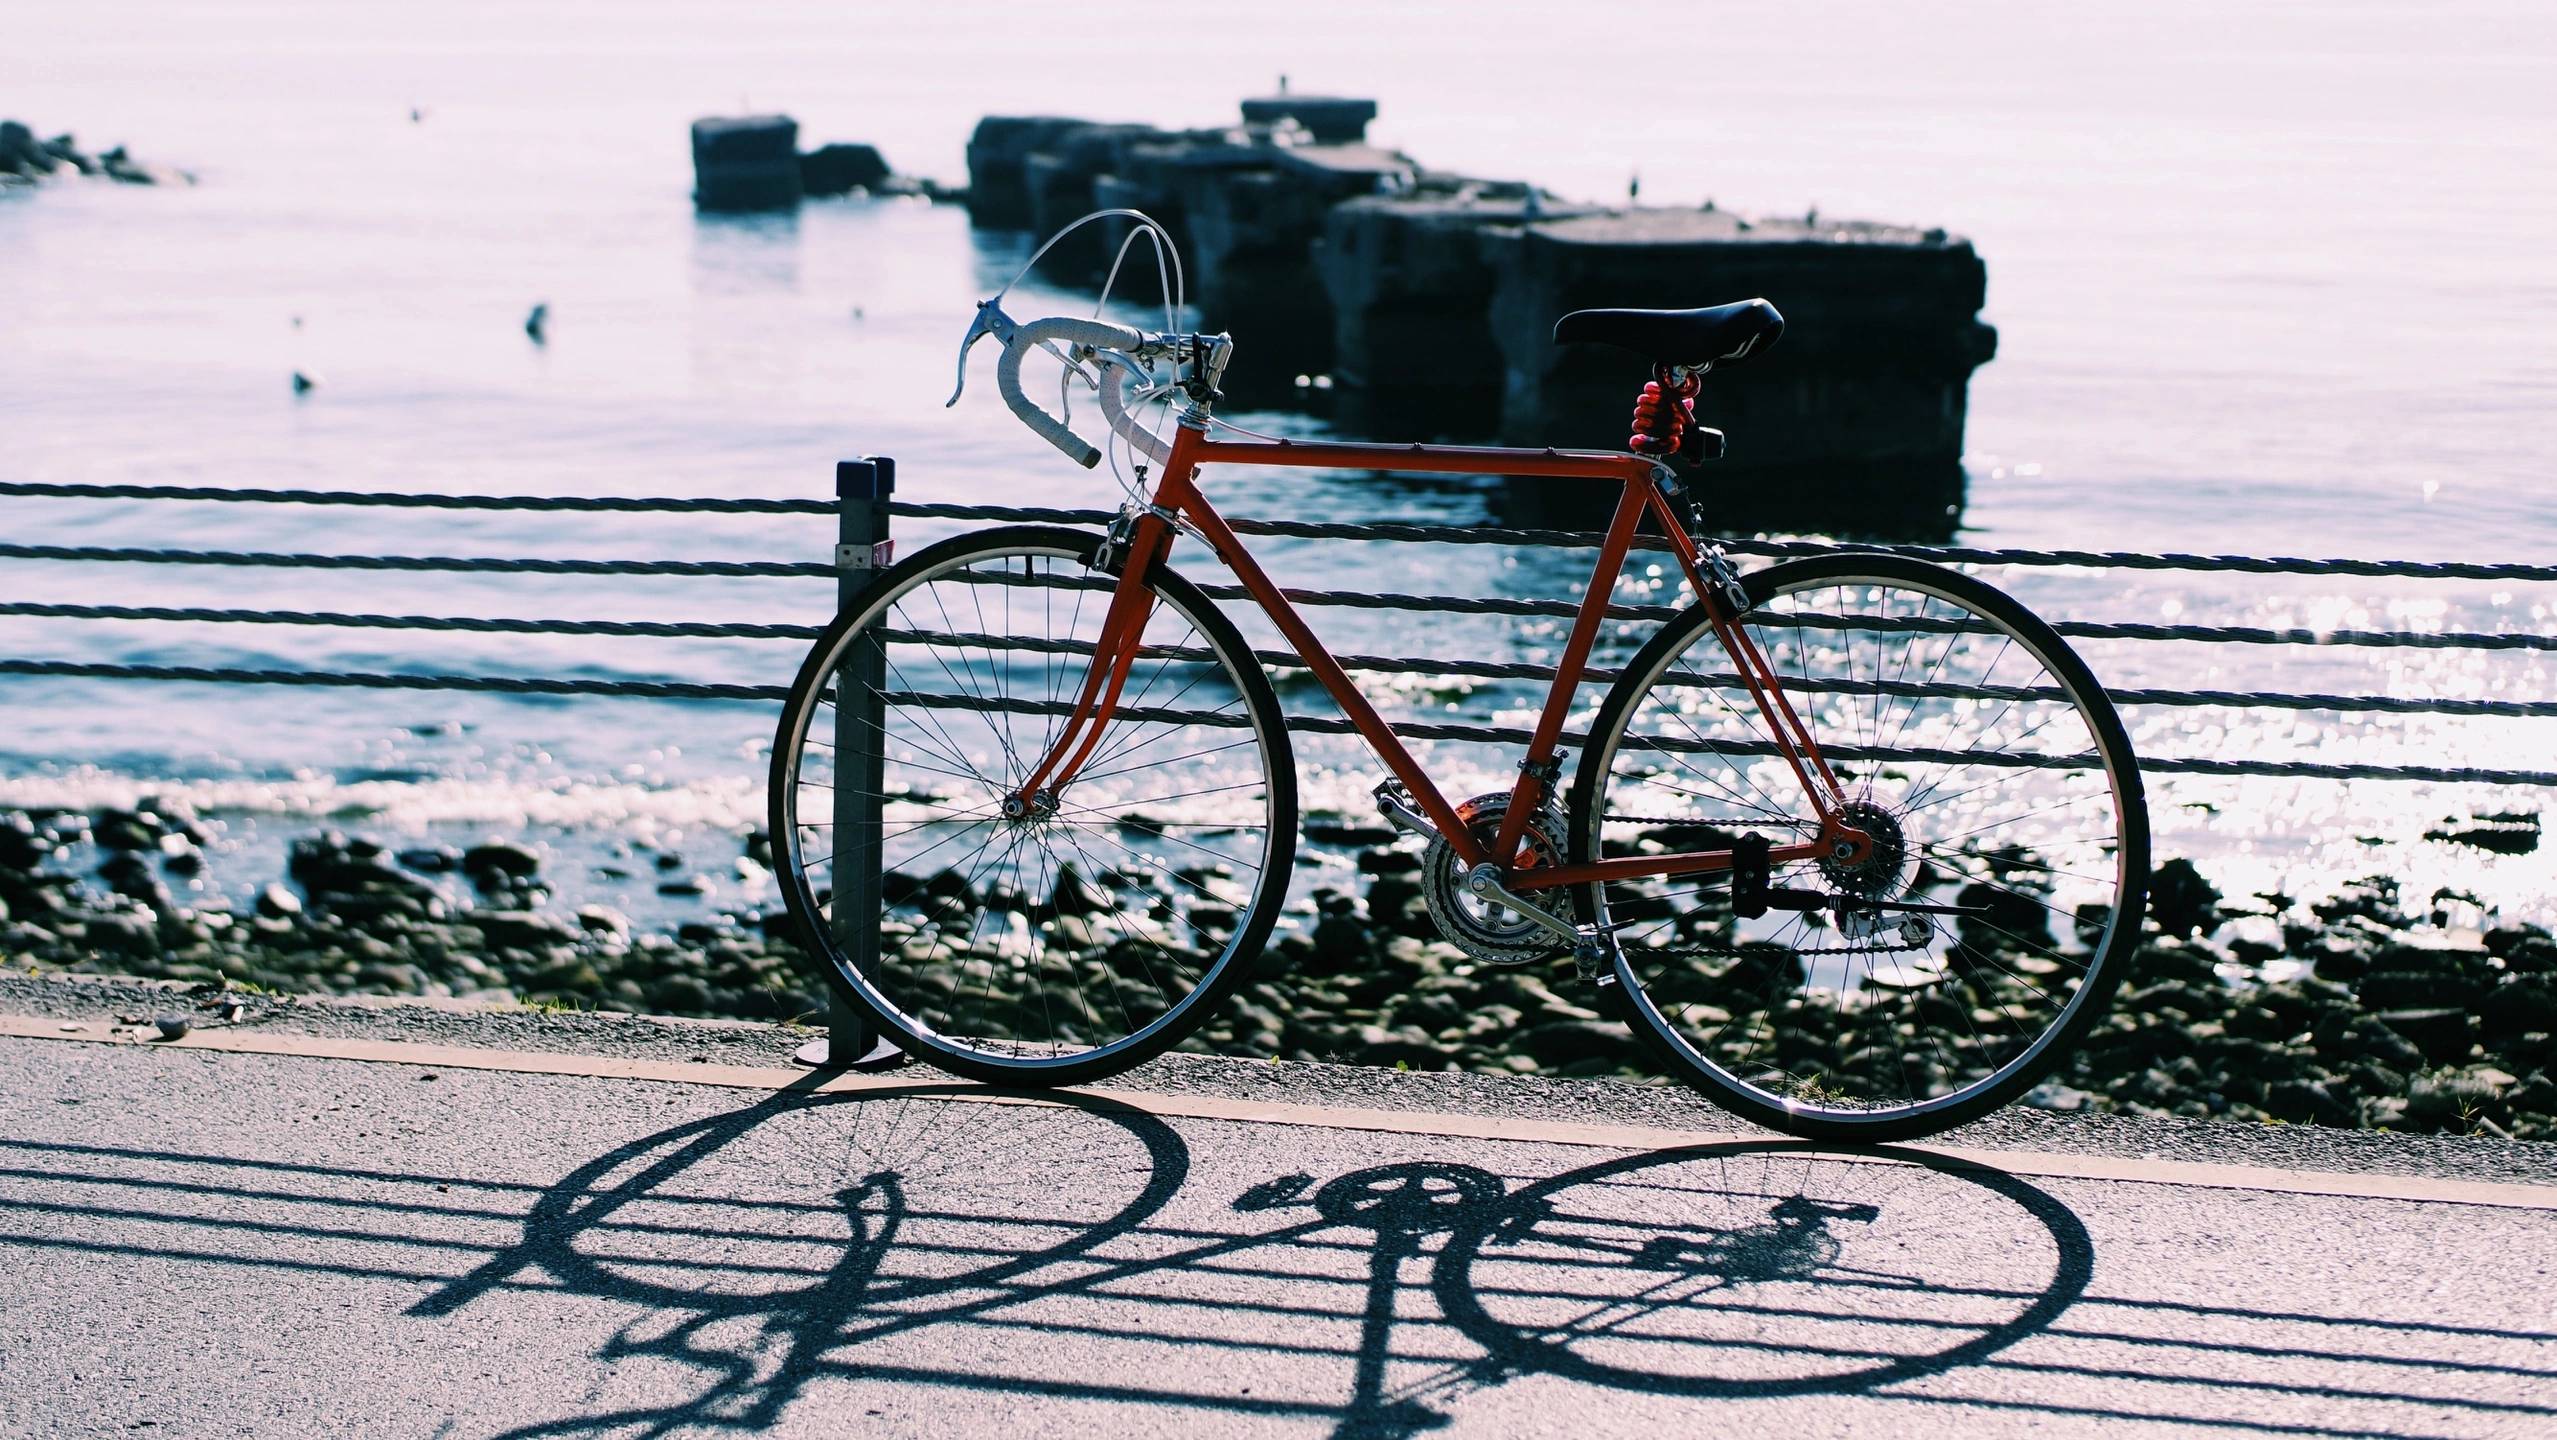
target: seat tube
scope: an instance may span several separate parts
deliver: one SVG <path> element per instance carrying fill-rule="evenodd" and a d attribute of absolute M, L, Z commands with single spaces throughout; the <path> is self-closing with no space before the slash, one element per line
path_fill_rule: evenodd
<path fill-rule="evenodd" d="M 1553 788 L 1542 772 L 1554 765 L 1564 722 L 1575 701 L 1579 679 L 1602 624 L 1627 553 L 1644 512 L 1656 496 L 1656 486 L 1647 476 L 1627 479 L 1601 548 L 1584 599 L 1556 668 L 1556 674 L 1491 851 L 1491 858 L 1508 870 L 1522 840 L 1530 818 Z"/>

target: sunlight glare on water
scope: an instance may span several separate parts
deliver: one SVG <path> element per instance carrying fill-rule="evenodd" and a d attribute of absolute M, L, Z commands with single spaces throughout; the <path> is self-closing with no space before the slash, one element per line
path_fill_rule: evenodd
<path fill-rule="evenodd" d="M 2557 20 L 2544 6 L 1888 5 L 1696 9 L 1677 25 L 1677 87 L 1622 84 L 1624 28 L 1652 10 L 1316 4 L 1188 12 L 1141 35 L 1069 8 L 993 19 L 977 7 L 442 6 L 423 18 L 280 0 L 243 15 L 163 2 L 48 8 L 13 18 L 6 105 L 36 128 L 200 173 L 191 191 L 63 184 L 0 199 L 0 479 L 523 493 L 826 496 L 837 458 L 894 454 L 904 499 L 1112 505 L 1108 478 L 1073 470 L 1001 413 L 983 376 L 956 412 L 939 408 L 968 309 L 1024 257 L 1018 237 L 972 236 L 956 209 L 816 202 L 792 218 L 695 219 L 683 127 L 697 115 L 789 109 L 806 141 L 875 140 L 900 169 L 961 180 L 964 137 L 987 111 L 1214 124 L 1276 79 L 1380 100 L 1372 138 L 1449 169 L 1532 178 L 1567 196 L 1612 201 L 1639 171 L 1644 201 L 1942 224 L 1979 244 L 2001 346 L 1972 384 L 1967 543 L 2520 562 L 2549 556 L 2557 518 L 2544 501 L 2556 418 L 2557 168 L 2544 106 Z M 329 821 L 417 834 L 535 830 L 561 846 L 602 848 L 637 823 L 738 827 L 757 817 L 770 706 L 0 681 L 0 807 L 189 792 L 268 838 Z M 2161 855 L 2192 855 L 2226 891 L 2320 889 L 2374 870 L 2546 919 L 2557 897 L 2547 854 L 2496 855 L 2424 839 L 2483 814 L 2540 812 L 2538 791 L 2166 776 L 2153 789 Z M 824 560 L 832 534 L 823 517 L 691 518 L 7 500 L 12 542 L 391 553 Z M 832 598 L 824 580 L 623 580 L 6 563 L 8 599 L 373 612 L 823 622 Z M 0 653 L 25 658 L 787 683 L 799 645 L 2 619 Z M 2003 567 L 1983 573 L 2055 618 L 2268 627 L 2546 633 L 2544 585 Z M 2545 651 L 2086 641 L 2083 653 L 2110 686 L 2542 699 Z M 2549 768 L 2551 720 L 2137 706 L 2126 717 L 2150 755 Z M 1256 547 L 1281 583 L 1499 595 L 1574 594 L 1583 553 L 1263 541 Z M 1484 523 L 1498 497 L 1471 481 L 1211 476 L 1228 513 Z M 1313 617 L 1343 650 L 1550 660 L 1561 623 L 1329 613 Z M 1374 677 L 1395 711 L 1526 724 L 1536 696 L 1515 683 Z M 1306 805 L 1364 816 L 1377 767 L 1358 752 L 1306 743 Z M 1513 757 L 1438 747 L 1456 794 L 1506 785 Z M 1675 588 L 1638 573 L 1625 598 L 1661 604 Z M 1077 305 L 1031 286 L 1015 314 Z M 546 346 L 521 330 L 535 302 L 551 313 Z M 1310 685 L 1282 679 L 1291 706 L 1322 708 Z"/>

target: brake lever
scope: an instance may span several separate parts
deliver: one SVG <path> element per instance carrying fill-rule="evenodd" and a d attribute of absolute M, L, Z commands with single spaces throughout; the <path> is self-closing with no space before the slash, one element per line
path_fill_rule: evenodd
<path fill-rule="evenodd" d="M 945 408 L 955 407 L 964 391 L 967 359 L 973 345 L 990 334 L 1008 349 L 1019 326 L 999 308 L 999 296 L 979 302 L 976 315 L 959 348 L 953 395 L 945 403 Z"/>

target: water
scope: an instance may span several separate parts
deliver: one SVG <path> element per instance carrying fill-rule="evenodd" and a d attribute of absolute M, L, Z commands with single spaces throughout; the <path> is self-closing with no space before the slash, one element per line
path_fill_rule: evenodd
<path fill-rule="evenodd" d="M 2001 354 L 1973 382 L 1968 537 L 1984 543 L 2474 559 L 2545 559 L 2557 522 L 2542 498 L 2557 435 L 2557 162 L 2546 95 L 2557 22 L 2542 6 L 1858 5 L 1681 11 L 1581 6 L 1561 34 L 1546 7 L 1357 6 L 1324 2 L 1097 26 L 1086 9 L 991 21 L 976 7 L 779 6 L 744 22 L 696 5 L 440 6 L 429 23 L 315 4 L 54 6 L 12 19 L 0 110 L 202 175 L 192 191 L 63 184 L 0 201 L 0 473 L 8 479 L 543 493 L 824 495 L 837 457 L 896 454 L 907 498 L 1107 505 L 1115 494 L 1003 417 L 984 375 L 957 412 L 939 409 L 970 302 L 1009 274 L 1020 247 L 927 206 L 821 203 L 785 220 L 696 221 L 683 130 L 695 114 L 788 108 L 807 140 L 873 139 L 901 169 L 959 179 L 965 134 L 987 110 L 1209 123 L 1274 79 L 1381 99 L 1373 136 L 1446 168 L 1533 178 L 1571 197 L 1614 199 L 1638 170 L 1645 200 L 1936 223 L 1972 236 L 1987 259 Z M 89 802 L 177 787 L 230 817 L 217 885 L 263 881 L 276 839 L 326 817 L 389 835 L 532 832 L 568 855 L 561 884 L 674 916 L 699 906 L 599 872 L 630 839 L 682 850 L 719 882 L 709 904 L 754 904 L 761 880 L 722 869 L 760 805 L 766 707 L 13 680 L 0 682 L 0 803 Z M 2447 817 L 2541 802 L 2464 788 L 2174 780 L 2156 786 L 2162 854 L 2193 854 L 2227 888 L 2303 892 L 2373 869 L 2474 892 L 2517 916 L 2557 911 L 2548 856 L 2494 857 L 2421 839 Z M 7 501 L 17 541 L 411 553 L 823 559 L 825 521 L 369 512 L 281 507 Z M 824 581 L 635 581 L 7 564 L 8 598 L 460 614 L 821 621 Z M 785 682 L 796 646 L 0 620 L 0 654 L 132 661 Z M 1993 575 L 2057 616 L 2241 624 L 2546 630 L 2550 587 L 2018 571 Z M 2110 683 L 2545 697 L 2547 663 L 2514 654 L 2092 644 Z M 2147 752 L 2546 767 L 2551 723 L 2141 709 L 2131 719 Z M 1260 553 L 1286 584 L 1354 585 L 1389 563 L 1411 590 L 1569 594 L 1575 556 L 1269 543 Z M 1231 477 L 1215 491 L 1231 513 L 1479 520 L 1493 498 L 1474 483 Z M 1344 649 L 1532 656 L 1554 627 L 1378 621 L 1319 616 Z M 1401 710 L 1516 719 L 1531 696 L 1408 685 Z M 1373 764 L 1323 752 L 1308 800 L 1355 808 Z M 1462 789 L 1499 783 L 1502 757 L 1447 754 Z M 1625 83 L 1626 54 L 1672 45 L 1657 77 Z M 535 301 L 550 305 L 550 344 L 530 345 L 519 326 Z"/>

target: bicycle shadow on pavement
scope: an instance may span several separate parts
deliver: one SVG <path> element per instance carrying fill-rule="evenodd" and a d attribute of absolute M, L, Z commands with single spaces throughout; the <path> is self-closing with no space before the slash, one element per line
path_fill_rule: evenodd
<path fill-rule="evenodd" d="M 2121 1417 L 2256 1433 L 2398 1437 L 2545 1430 L 2557 1381 L 2557 1335 L 2525 1323 L 2431 1313 L 2420 1291 L 2382 1315 L 2285 1300 L 2287 1267 L 2335 1260 L 2322 1232 L 2252 1237 L 2275 1253 L 2238 1276 L 2142 1224 L 2107 1269 L 2071 1206 L 2036 1183 L 1913 1151 L 1839 1152 L 1772 1140 L 1640 1153 L 1161 1117 L 1093 1096 L 995 1097 L 971 1086 L 924 1084 L 853 1095 L 784 1094 L 674 1123 L 558 1168 L 381 1162 L 360 1133 L 363 1158 L 281 1161 L 198 1143 L 102 1144 L 43 1110 L 0 1139 L 0 1263 L 37 1282 L 123 1293 L 179 1276 L 254 1275 L 257 1292 L 210 1324 L 261 1324 L 275 1345 L 307 1346 L 350 1307 L 393 1366 L 366 1384 L 425 1384 L 406 1355 L 472 1364 L 480 1335 L 545 1335 L 523 1355 L 544 1369 L 430 1398 L 447 1434 L 650 1435 L 927 1420 L 946 1431 L 1030 1417 L 1090 1429 L 1264 1426 L 1359 1436 L 1416 1435 L 1459 1422 L 1498 1432 L 1555 1414 L 1766 1423 L 1765 1398 L 1983 1413 L 2012 1412 L 2028 1423 Z M 283 1289 L 308 1279 L 335 1305 L 302 1315 Z M 393 1316 L 445 1331 L 408 1351 Z M 2267 1196 L 2248 1201 L 2258 1215 L 2313 1214 Z"/>
<path fill-rule="evenodd" d="M 516 1242 L 413 1306 L 414 1315 L 454 1316 L 491 1291 L 532 1280 L 644 1308 L 597 1352 L 602 1362 L 663 1361 L 695 1376 L 688 1399 L 604 1408 L 507 1432 L 526 1437 L 768 1428 L 818 1381 L 871 1377 L 1009 1393 L 1332 1420 L 1341 1436 L 1411 1435 L 1446 1424 L 1463 1398 L 1531 1374 L 1686 1397 L 1852 1392 L 1973 1364 L 2042 1329 L 2085 1292 L 2094 1259 L 2084 1228 L 2060 1202 L 2017 1178 L 1916 1153 L 1867 1164 L 1785 1141 L 1628 1155 L 1556 1174 L 1510 1176 L 1429 1159 L 1250 1181 L 1197 1173 L 1189 1144 L 1160 1118 L 1093 1097 L 1053 1094 L 1025 1104 L 946 1104 L 956 1087 L 920 1086 L 858 1097 L 790 1095 L 656 1132 L 602 1154 L 538 1196 Z M 1048 1344 L 983 1347 L 986 1366 L 926 1365 L 899 1339 L 946 1325 L 1006 1336 L 1040 1331 Z M 1259 1394 L 1218 1383 L 1275 1354 L 1294 1363 L 1299 1383 Z M 1172 1369 L 1128 1357 L 1169 1348 L 1186 1362 Z"/>

